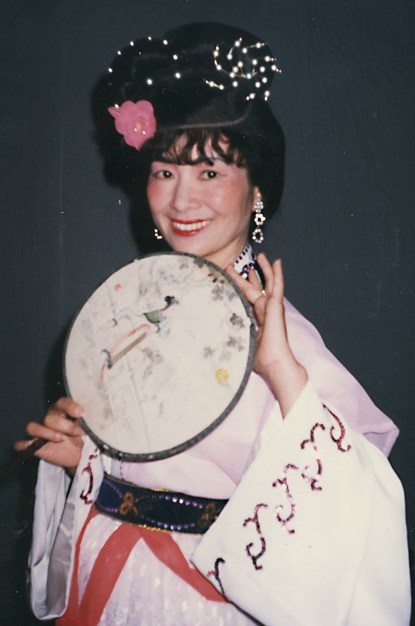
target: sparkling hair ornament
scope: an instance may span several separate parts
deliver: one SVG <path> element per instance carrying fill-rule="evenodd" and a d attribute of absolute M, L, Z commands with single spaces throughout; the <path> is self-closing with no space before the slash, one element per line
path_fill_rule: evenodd
<path fill-rule="evenodd" d="M 236 38 L 232 44 L 212 43 L 211 62 L 201 67 L 199 76 L 202 83 L 210 88 L 216 89 L 220 91 L 232 91 L 239 92 L 242 99 L 251 100 L 258 96 L 267 101 L 270 95 L 270 86 L 273 79 L 273 75 L 282 71 L 278 66 L 267 43 L 262 41 L 246 42 L 247 37 L 243 35 Z M 166 38 L 160 39 L 149 36 L 145 40 L 137 41 L 131 40 L 125 50 L 136 49 L 138 56 L 143 58 L 152 48 L 164 61 L 166 72 L 161 80 L 157 75 L 158 70 L 155 77 L 150 67 L 144 82 L 147 87 L 162 88 L 169 73 L 172 79 L 178 86 L 184 74 L 187 75 L 195 60 L 185 49 L 180 50 L 176 48 L 174 42 L 170 43 Z M 111 74 L 117 71 L 114 67 L 109 67 L 107 71 Z M 118 50 L 116 58 L 124 55 L 124 50 Z M 185 80 L 181 89 L 186 89 Z M 137 50 L 138 45 L 145 47 Z"/>
<path fill-rule="evenodd" d="M 267 44 L 263 42 L 259 42 L 249 45 L 245 45 L 243 41 L 243 37 L 239 37 L 234 43 L 227 53 L 221 51 L 220 46 L 216 45 L 213 52 L 213 58 L 215 67 L 219 74 L 218 80 L 224 82 L 218 82 L 211 80 L 203 79 L 208 86 L 222 90 L 230 87 L 238 88 L 243 81 L 250 86 L 251 90 L 246 97 L 247 100 L 253 99 L 258 95 L 263 96 L 264 100 L 268 100 L 270 95 L 269 86 L 272 79 L 270 73 L 280 73 L 283 71 L 276 65 L 276 59 L 267 53 L 264 54 L 264 48 L 267 48 Z"/>

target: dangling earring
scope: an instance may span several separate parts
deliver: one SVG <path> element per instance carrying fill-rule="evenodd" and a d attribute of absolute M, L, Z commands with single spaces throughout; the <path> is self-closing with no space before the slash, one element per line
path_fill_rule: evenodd
<path fill-rule="evenodd" d="M 160 233 L 157 228 L 154 228 L 154 229 L 153 233 L 156 239 L 158 240 L 162 240 L 163 238 L 161 234 Z"/>
<path fill-rule="evenodd" d="M 264 208 L 264 204 L 261 198 L 254 202 L 254 220 L 256 227 L 252 233 L 252 240 L 259 244 L 264 241 L 264 235 L 261 226 L 266 222 L 266 216 L 261 212 Z"/>

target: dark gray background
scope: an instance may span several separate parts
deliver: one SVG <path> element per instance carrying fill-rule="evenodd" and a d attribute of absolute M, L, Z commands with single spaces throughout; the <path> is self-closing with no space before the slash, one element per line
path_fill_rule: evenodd
<path fill-rule="evenodd" d="M 413 546 L 414 518 L 414 335 L 413 328 L 414 214 L 414 5 L 412 0 L 209 0 L 10 0 L 2 2 L 0 23 L 1 255 L 1 423 L 0 463 L 10 459 L 12 440 L 23 436 L 26 421 L 41 418 L 48 403 L 63 392 L 60 367 L 63 338 L 73 314 L 102 279 L 140 253 L 132 227 L 140 230 L 140 217 L 131 218 L 126 197 L 106 183 L 92 133 L 88 96 L 99 73 L 108 65 L 117 49 L 133 38 L 155 34 L 184 22 L 217 20 L 250 29 L 269 41 L 284 72 L 274 82 L 272 104 L 287 136 L 287 182 L 279 216 L 267 228 L 265 248 L 271 257 L 283 256 L 288 297 L 320 330 L 328 345 L 364 385 L 376 403 L 396 421 L 402 433 L 390 460 L 403 481 L 407 495 L 410 542 Z M 32 462 L 1 485 L 1 585 L 0 624 L 33 624 L 25 604 L 24 565 L 30 539 L 32 499 L 36 462 Z"/>

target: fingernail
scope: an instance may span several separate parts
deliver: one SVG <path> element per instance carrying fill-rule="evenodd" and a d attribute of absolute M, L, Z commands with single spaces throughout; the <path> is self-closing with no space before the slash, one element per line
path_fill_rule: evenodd
<path fill-rule="evenodd" d="M 61 433 L 56 433 L 55 436 L 55 441 L 60 442 L 62 442 L 66 440 L 66 436 Z"/>
<path fill-rule="evenodd" d="M 78 406 L 74 409 L 74 417 L 80 417 L 82 416 L 84 412 L 84 408 L 80 405 L 76 405 Z"/>

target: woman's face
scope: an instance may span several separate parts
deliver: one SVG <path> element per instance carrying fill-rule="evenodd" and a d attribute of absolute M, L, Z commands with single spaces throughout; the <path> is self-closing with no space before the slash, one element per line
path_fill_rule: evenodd
<path fill-rule="evenodd" d="M 148 200 L 154 222 L 161 233 L 173 250 L 190 253 L 205 257 L 223 268 L 234 261 L 242 250 L 247 240 L 249 224 L 254 202 L 260 192 L 249 183 L 247 168 L 225 163 L 212 151 L 211 161 L 186 165 L 179 165 L 157 161 L 152 163 L 147 189 Z"/>

